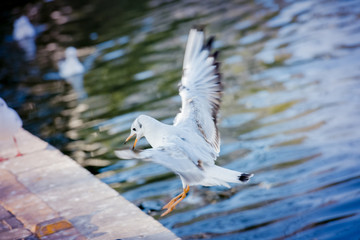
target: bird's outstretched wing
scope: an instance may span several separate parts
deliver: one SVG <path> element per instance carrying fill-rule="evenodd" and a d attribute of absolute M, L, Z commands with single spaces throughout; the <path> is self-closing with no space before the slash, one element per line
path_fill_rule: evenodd
<path fill-rule="evenodd" d="M 217 52 L 211 54 L 211 49 L 214 38 L 212 36 L 205 44 L 203 30 L 194 28 L 190 30 L 186 47 L 183 66 L 183 74 L 179 90 L 182 101 L 181 113 L 178 113 L 174 121 L 174 126 L 187 128 L 191 127 L 202 136 L 208 144 L 210 144 L 217 154 L 220 150 L 220 138 L 217 126 L 217 114 L 220 106 L 222 91 L 221 76 L 219 70 L 219 64 L 217 61 Z"/>

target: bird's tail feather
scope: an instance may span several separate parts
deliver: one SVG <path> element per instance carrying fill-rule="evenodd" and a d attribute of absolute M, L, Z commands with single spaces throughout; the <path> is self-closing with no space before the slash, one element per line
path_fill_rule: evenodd
<path fill-rule="evenodd" d="M 207 179 L 209 182 L 209 185 L 223 185 L 227 187 L 229 187 L 230 186 L 226 183 L 244 183 L 248 182 L 251 177 L 255 174 L 244 173 L 228 169 L 215 165 L 214 165 L 206 169 L 206 170 L 208 177 Z M 210 182 L 216 182 L 219 184 L 211 184 Z"/>

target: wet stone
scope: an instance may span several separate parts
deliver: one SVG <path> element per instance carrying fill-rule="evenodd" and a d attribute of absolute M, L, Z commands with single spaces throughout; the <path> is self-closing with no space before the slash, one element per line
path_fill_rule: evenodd
<path fill-rule="evenodd" d="M 4 222 L 5 220 L 7 224 L 10 225 L 10 226 L 12 229 L 17 228 L 21 228 L 25 226 L 17 219 L 15 218 L 17 217 L 11 217 L 4 220 Z"/>
<path fill-rule="evenodd" d="M 45 221 L 36 225 L 36 234 L 41 238 L 48 235 L 51 235 L 62 230 L 72 228 L 72 224 L 67 220 L 61 217 L 60 217 L 58 218 L 57 218 Z"/>
<path fill-rule="evenodd" d="M 75 228 L 70 228 L 68 229 L 62 230 L 53 234 L 41 237 L 41 240 L 64 240 L 62 239 L 71 240 L 83 240 L 88 239 L 83 236 L 79 234 Z"/>
<path fill-rule="evenodd" d="M 0 220 L 11 217 L 12 216 L 5 208 L 0 205 Z"/>
<path fill-rule="evenodd" d="M 38 238 L 34 235 L 33 234 L 29 236 L 24 238 L 24 240 L 39 240 L 39 238 Z"/>
<path fill-rule="evenodd" d="M 23 224 L 10 212 L 6 210 L 3 206 L 0 205 L 0 240 L 8 240 L 19 239 L 34 240 L 38 240 L 38 239 L 32 232 L 25 228 Z"/>
<path fill-rule="evenodd" d="M 115 239 L 119 238 L 140 239 L 178 239 L 174 234 L 152 218 L 143 213 L 135 206 L 123 198 L 115 191 L 92 175 L 71 159 L 63 155 L 57 150 L 47 148 L 26 153 L 22 156 L 0 164 L 0 240 L 6 239 L 49 240 L 65 239 L 69 240 L 96 239 Z M 146 208 L 159 208 L 154 204 L 149 204 Z"/>
<path fill-rule="evenodd" d="M 10 226 L 3 220 L 1 220 L 0 223 L 0 233 L 6 231 L 10 230 Z"/>
<path fill-rule="evenodd" d="M 0 232 L 0 239 L 18 239 L 22 239 L 31 236 L 32 234 L 29 230 L 22 228 L 15 228 L 17 229 L 12 229 L 8 231 L 2 232 Z"/>

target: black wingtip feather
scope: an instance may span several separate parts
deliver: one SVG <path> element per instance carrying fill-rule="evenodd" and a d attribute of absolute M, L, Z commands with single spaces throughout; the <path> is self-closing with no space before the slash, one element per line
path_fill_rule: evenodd
<path fill-rule="evenodd" d="M 243 173 L 239 176 L 239 180 L 242 182 L 246 182 L 250 180 L 249 179 L 254 175 L 252 174 L 247 173 Z"/>
<path fill-rule="evenodd" d="M 214 64 L 216 72 L 217 73 L 221 72 L 220 71 L 220 62 L 215 62 Z"/>
<path fill-rule="evenodd" d="M 197 25 L 193 25 L 192 29 L 194 29 L 198 31 L 202 31 L 203 32 L 205 28 L 205 25 L 199 25 L 201 24 Z"/>
<path fill-rule="evenodd" d="M 211 51 L 213 42 L 214 42 L 215 37 L 213 36 L 211 36 L 208 40 L 206 44 L 204 45 L 204 49 L 206 49 L 210 51 Z"/>
<path fill-rule="evenodd" d="M 211 145 L 219 152 L 220 139 L 218 130 L 217 125 L 217 117 L 221 102 L 221 98 L 223 93 L 222 76 L 220 72 L 220 64 L 218 61 L 219 51 L 214 51 L 216 52 L 211 53 L 214 41 L 216 37 L 212 36 L 202 43 L 201 51 L 205 49 L 208 50 L 208 58 L 212 58 L 211 60 L 214 67 L 213 75 L 217 77 L 211 81 L 211 84 L 217 85 L 211 89 L 211 97 L 210 102 L 212 110 L 212 118 L 214 122 L 215 130 L 215 139 L 209 139 L 211 141 L 207 141 L 209 136 L 207 136 L 201 126 L 196 119 L 197 126 L 207 142 Z M 205 25 L 195 25 L 191 28 L 200 32 L 204 32 Z M 187 88 L 179 86 L 179 91 L 184 91 L 182 90 Z M 239 178 L 240 180 L 240 175 Z"/>
<path fill-rule="evenodd" d="M 212 56 L 213 56 L 213 57 L 216 61 L 219 55 L 219 51 L 215 51 Z"/>

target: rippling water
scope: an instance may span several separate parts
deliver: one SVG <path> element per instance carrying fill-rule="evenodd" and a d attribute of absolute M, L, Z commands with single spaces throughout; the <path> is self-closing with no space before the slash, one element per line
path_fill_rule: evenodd
<path fill-rule="evenodd" d="M 159 220 L 183 239 L 358 239 L 360 235 L 360 129 L 360 5 L 358 1 L 168 1 L 78 1 L 71 3 L 56 1 L 30 2 L 24 7 L 7 6 L 3 11 L 1 31 L 3 38 L 0 54 L 2 63 L 0 93 L 22 116 L 25 128 L 59 148 L 142 209 Z M 177 87 L 181 74 L 181 65 L 188 32 L 193 24 L 207 24 L 206 34 L 216 36 L 215 48 L 220 49 L 225 89 L 219 123 L 222 142 L 220 157 L 217 163 L 228 168 L 255 173 L 255 177 L 247 185 L 235 185 L 230 189 L 215 187 L 193 187 L 188 197 L 167 217 L 159 218 L 162 206 L 181 190 L 181 180 L 165 168 L 154 164 L 117 159 L 112 151 L 124 147 L 122 143 L 128 134 L 131 123 L 142 112 L 170 124 L 181 105 Z M 85 95 L 76 93 L 71 85 L 57 76 L 57 61 L 63 58 L 64 48 L 75 45 L 87 71 L 83 78 Z M 41 30 L 36 40 L 36 58 L 26 62 L 22 52 L 11 39 L 11 25 L 18 14 L 27 14 L 35 25 Z M 146 140 L 138 143 L 139 148 L 148 147 Z"/>

